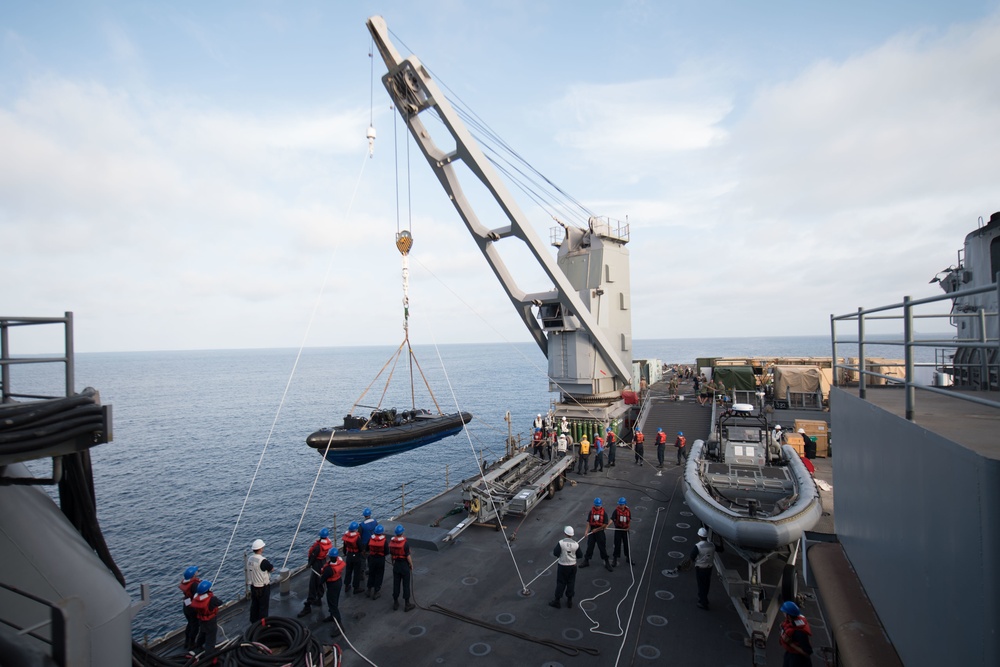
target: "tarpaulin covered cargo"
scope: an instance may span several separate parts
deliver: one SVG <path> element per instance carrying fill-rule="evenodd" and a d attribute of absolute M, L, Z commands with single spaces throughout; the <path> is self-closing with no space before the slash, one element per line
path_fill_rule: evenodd
<path fill-rule="evenodd" d="M 788 391 L 796 393 L 813 393 L 821 390 L 824 400 L 829 397 L 830 380 L 817 366 L 773 366 L 774 386 L 774 395 L 778 398 L 786 397 Z"/>
<path fill-rule="evenodd" d="M 713 375 L 713 379 L 722 381 L 727 390 L 733 389 L 747 391 L 753 391 L 757 388 L 752 366 L 717 366 L 714 370 Z"/>

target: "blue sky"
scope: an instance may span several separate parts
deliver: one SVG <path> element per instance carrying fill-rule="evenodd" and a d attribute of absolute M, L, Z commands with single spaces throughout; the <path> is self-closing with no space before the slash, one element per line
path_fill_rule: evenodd
<path fill-rule="evenodd" d="M 381 82 L 382 62 L 369 59 L 368 15 L 383 14 L 402 53 L 415 53 L 433 74 L 543 174 L 599 215 L 629 220 L 634 338 L 825 334 L 832 314 L 937 293 L 927 280 L 954 261 L 965 234 L 1000 207 L 1000 15 L 997 2 L 802 3 L 798 2 L 455 2 L 75 2 L 3 3 L 0 14 L 0 314 L 41 316 L 75 311 L 77 350 L 106 351 L 396 344 L 401 340 L 400 261 L 393 244 L 398 208 L 416 238 L 411 264 L 411 337 L 417 343 L 528 340 L 522 324 L 416 147 L 402 172 L 403 203 L 397 208 L 396 154 L 407 151 Z M 524 200 L 520 203 L 544 239 L 552 221 Z M 369 161 L 365 132 L 371 118 L 379 134 Z"/>

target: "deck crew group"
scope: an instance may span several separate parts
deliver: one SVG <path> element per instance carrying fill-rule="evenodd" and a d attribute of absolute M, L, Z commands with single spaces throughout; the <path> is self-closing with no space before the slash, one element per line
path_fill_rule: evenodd
<path fill-rule="evenodd" d="M 374 519 L 370 508 L 364 508 L 360 521 L 352 521 L 343 535 L 340 549 L 335 546 L 328 528 L 322 528 L 307 553 L 307 563 L 310 573 L 308 595 L 297 617 L 302 618 L 312 614 L 314 605 L 321 608 L 325 596 L 327 613 L 322 622 L 334 622 L 333 635 L 339 635 L 343 629 L 343 620 L 339 609 L 341 593 L 358 597 L 363 593 L 371 600 L 379 600 L 384 579 L 386 558 L 391 558 L 393 583 L 393 610 L 399 610 L 402 595 L 404 611 L 408 612 L 416 608 L 411 599 L 410 577 L 413 566 L 411 551 L 402 525 L 396 525 L 391 537 L 387 536 L 384 527 Z M 221 602 L 212 591 L 212 582 L 199 579 L 197 565 L 185 569 L 179 588 L 183 595 L 184 614 L 187 621 L 185 632 L 185 650 L 195 651 L 216 646 L 217 616 Z M 257 623 L 268 616 L 270 595 L 271 577 L 274 567 L 263 554 L 266 543 L 260 538 L 251 544 L 252 554 L 246 561 L 246 579 L 250 588 L 250 624 Z"/>

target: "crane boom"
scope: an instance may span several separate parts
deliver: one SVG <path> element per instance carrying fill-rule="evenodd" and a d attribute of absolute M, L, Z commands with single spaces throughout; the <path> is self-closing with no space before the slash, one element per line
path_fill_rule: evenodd
<path fill-rule="evenodd" d="M 586 230 L 565 225 L 557 260 L 550 253 L 460 118 L 418 59 L 412 55 L 404 59 L 389 39 L 388 28 L 381 16 L 373 16 L 366 23 L 389 72 L 381 79 L 405 124 L 536 342 L 549 361 L 550 388 L 577 397 L 612 399 L 631 385 L 631 326 L 628 271 L 627 227 L 617 227 L 592 217 Z M 497 243 L 510 238 L 521 239 L 553 285 L 548 291 L 529 293 L 520 288 L 498 251 Z M 464 166 L 490 192 L 507 223 L 491 228 L 481 222 L 461 186 L 457 167 Z M 421 114 L 433 108 L 454 144 L 454 150 L 443 150 L 421 118 Z"/>

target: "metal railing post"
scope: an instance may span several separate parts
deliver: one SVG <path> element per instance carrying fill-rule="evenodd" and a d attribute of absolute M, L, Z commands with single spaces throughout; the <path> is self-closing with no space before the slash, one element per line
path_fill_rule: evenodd
<path fill-rule="evenodd" d="M 10 389 L 10 373 L 8 364 L 4 363 L 0 363 L 0 403 L 7 403 L 9 399 Z M 9 359 L 9 349 L 8 326 L 6 320 L 0 320 L 0 360 L 5 361 Z"/>
<path fill-rule="evenodd" d="M 73 313 L 66 310 L 64 323 L 65 335 L 65 360 L 66 372 L 65 376 L 66 386 L 66 396 L 69 397 L 75 395 L 75 364 L 73 322 Z"/>
<path fill-rule="evenodd" d="M 866 398 L 866 383 L 867 385 L 865 346 L 864 338 L 865 334 L 863 309 L 859 307 L 858 312 L 858 364 L 859 386 L 859 396 L 862 400 Z"/>
<path fill-rule="evenodd" d="M 905 390 L 905 418 L 913 422 L 915 397 L 913 355 L 913 327 L 912 306 L 910 305 L 911 297 L 903 296 L 904 330 Z"/>
<path fill-rule="evenodd" d="M 838 360 L 837 351 L 836 324 L 835 316 L 831 313 L 830 317 L 831 337 L 832 354 L 833 382 L 833 387 L 839 387 L 841 383 L 839 381 L 838 374 L 846 370 L 838 367 L 837 358 Z"/>
<path fill-rule="evenodd" d="M 979 390 L 989 390 L 988 350 L 984 347 L 979 351 L 980 365 L 980 377 Z M 979 328 L 979 343 L 987 344 L 987 326 L 986 309 L 984 305 L 978 312 Z"/>

